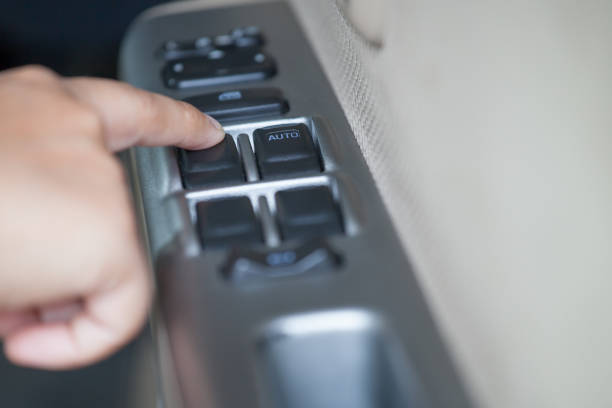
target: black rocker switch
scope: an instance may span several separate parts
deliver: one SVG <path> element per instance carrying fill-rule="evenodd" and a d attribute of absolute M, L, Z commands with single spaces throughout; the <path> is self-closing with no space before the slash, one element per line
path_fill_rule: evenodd
<path fill-rule="evenodd" d="M 244 173 L 234 140 L 230 135 L 226 135 L 224 140 L 220 143 L 208 149 L 193 151 L 183 150 L 179 150 L 179 159 L 183 182 L 186 188 L 191 189 L 199 188 L 223 184 L 234 184 L 245 181 Z"/>
<path fill-rule="evenodd" d="M 253 134 L 255 150 L 259 171 L 264 179 L 277 179 L 289 176 L 300 176 L 320 172 L 321 168 L 318 155 L 310 132 L 304 124 L 292 124 L 294 125 L 279 126 L 257 129 Z"/>
<path fill-rule="evenodd" d="M 261 243 L 262 239 L 261 229 L 258 221 L 255 216 L 251 203 L 248 197 L 236 197 L 232 198 L 197 203 L 196 208 L 198 223 L 198 229 L 203 246 L 220 246 L 245 243 L 248 244 L 257 243 Z"/>
<path fill-rule="evenodd" d="M 286 240 L 301 238 L 323 236 L 342 232 L 342 225 L 340 215 L 329 189 L 324 186 L 281 191 L 276 194 L 276 201 L 277 213 L 282 237 Z"/>

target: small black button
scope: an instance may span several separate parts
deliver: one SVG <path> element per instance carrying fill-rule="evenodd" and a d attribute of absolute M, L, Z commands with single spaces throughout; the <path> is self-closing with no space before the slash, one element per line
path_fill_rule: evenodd
<path fill-rule="evenodd" d="M 194 53 L 195 51 L 194 43 L 191 41 L 179 41 L 171 40 L 164 43 L 162 47 L 162 51 L 166 59 L 176 58 L 181 56 L 185 56 Z"/>
<path fill-rule="evenodd" d="M 214 185 L 238 183 L 245 181 L 244 173 L 234 140 L 230 135 L 226 135 L 224 140 L 220 143 L 208 149 L 193 151 L 183 150 L 179 150 L 179 161 L 185 187 L 191 189 L 205 187 Z"/>
<path fill-rule="evenodd" d="M 205 37 L 200 37 L 195 40 L 194 43 L 194 48 L 200 50 L 208 49 L 210 48 L 212 43 L 212 39 L 209 37 L 203 36 Z"/>
<path fill-rule="evenodd" d="M 281 191 L 276 194 L 276 201 L 277 213 L 282 237 L 286 240 L 342 233 L 341 217 L 329 189 L 323 186 Z"/>
<path fill-rule="evenodd" d="M 237 249 L 232 252 L 226 265 L 222 271 L 227 279 L 236 282 L 254 279 L 277 278 L 308 273 L 332 272 L 336 270 L 341 262 L 341 258 L 326 244 L 322 241 L 313 241 L 298 247 L 284 248 L 266 251 L 257 251 L 241 249 Z"/>
<path fill-rule="evenodd" d="M 199 37 L 194 40 L 186 41 L 174 41 L 176 40 L 167 41 L 162 47 L 161 51 L 165 60 L 171 60 L 179 58 L 183 58 L 192 56 L 205 55 L 213 48 L 211 38 L 207 37 Z"/>
<path fill-rule="evenodd" d="M 250 200 L 246 197 L 239 197 L 198 203 L 196 207 L 198 222 L 198 228 L 203 246 L 220 246 L 237 244 L 262 243 L 262 238 L 261 229 L 259 223 L 256 218 Z"/>
<path fill-rule="evenodd" d="M 241 28 L 237 28 L 231 31 L 230 35 L 235 39 L 235 45 L 238 47 L 259 47 L 263 45 L 264 41 L 263 37 L 258 27 L 251 26 L 249 27 Z"/>
<path fill-rule="evenodd" d="M 193 87 L 208 86 L 265 79 L 276 74 L 276 62 L 257 47 L 250 48 L 240 48 L 230 51 L 219 49 L 210 49 L 205 55 L 174 59 L 168 62 L 161 73 L 166 86 L 180 89 Z"/>
<path fill-rule="evenodd" d="M 302 175 L 321 171 L 318 155 L 308 128 L 302 124 L 281 126 L 258 129 L 253 134 L 255 150 L 259 170 L 263 178 L 283 178 L 292 175 Z"/>
<path fill-rule="evenodd" d="M 227 119 L 242 119 L 265 115 L 278 115 L 286 113 L 289 109 L 288 103 L 279 89 L 274 88 L 256 88 L 252 89 L 235 90 L 205 94 L 188 98 L 184 100 L 197 108 L 221 121 Z"/>
<path fill-rule="evenodd" d="M 261 35 L 261 31 L 260 31 L 259 27 L 255 26 L 247 26 L 249 27 L 245 27 L 244 30 L 245 35 L 250 36 L 256 36 Z"/>
<path fill-rule="evenodd" d="M 221 49 L 229 49 L 234 47 L 235 45 L 234 38 L 232 35 L 224 34 L 225 35 L 220 35 L 215 37 L 214 42 L 215 47 Z"/>
<path fill-rule="evenodd" d="M 249 36 L 242 36 L 244 37 L 239 37 L 235 39 L 235 43 L 236 47 L 244 48 L 249 47 L 253 47 L 261 45 L 261 40 L 259 37 Z"/>

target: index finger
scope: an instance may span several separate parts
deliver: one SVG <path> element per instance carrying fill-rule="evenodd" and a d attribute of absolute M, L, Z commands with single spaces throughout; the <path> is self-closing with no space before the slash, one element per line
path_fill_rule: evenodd
<path fill-rule="evenodd" d="M 108 148 L 115 151 L 136 145 L 151 146 L 175 145 L 183 148 L 196 150 L 210 147 L 220 142 L 223 138 L 225 133 L 219 122 L 188 104 L 162 95 L 149 92 L 136 88 L 128 84 L 112 80 L 92 78 L 70 78 L 63 80 L 65 86 L 74 97 L 93 108 L 102 120 L 105 142 Z"/>

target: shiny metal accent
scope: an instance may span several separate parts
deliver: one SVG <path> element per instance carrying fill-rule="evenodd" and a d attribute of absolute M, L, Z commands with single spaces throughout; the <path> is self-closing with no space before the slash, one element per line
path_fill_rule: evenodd
<path fill-rule="evenodd" d="M 253 182 L 259 180 L 259 174 L 257 166 L 256 161 L 250 141 L 249 136 L 246 134 L 242 133 L 238 135 L 237 142 L 238 149 L 241 156 L 244 164 L 244 168 L 246 175 L 247 182 Z"/>
<path fill-rule="evenodd" d="M 258 211 L 263 230 L 264 238 L 266 245 L 273 248 L 279 246 L 281 242 L 279 230 L 273 215 L 264 196 L 259 196 L 258 201 Z"/>

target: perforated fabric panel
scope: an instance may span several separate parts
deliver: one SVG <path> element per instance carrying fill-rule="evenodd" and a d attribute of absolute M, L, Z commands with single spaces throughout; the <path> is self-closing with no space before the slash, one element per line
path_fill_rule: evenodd
<path fill-rule="evenodd" d="M 373 49 L 358 36 L 332 0 L 295 0 L 291 1 L 326 69 L 412 260 L 456 361 L 477 400 L 486 407 L 612 407 L 612 389 L 607 385 L 612 376 L 612 328 L 610 291 L 612 287 L 612 70 L 612 2 L 603 1 L 567 2 L 551 1 L 530 2 L 420 1 L 386 0 L 383 49 Z M 384 7 L 381 0 L 372 2 L 372 7 Z"/>

